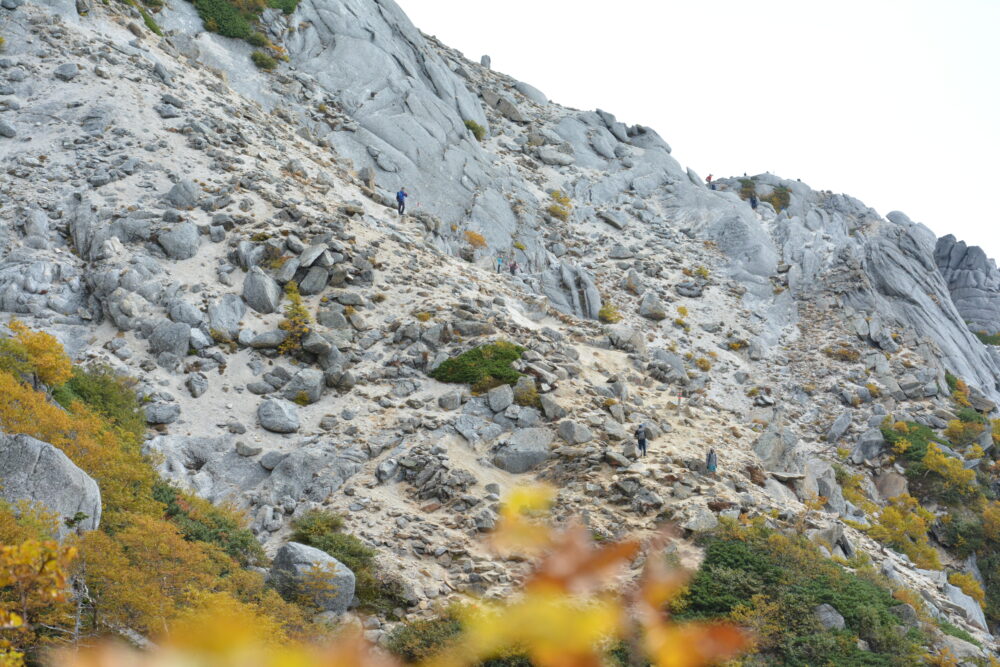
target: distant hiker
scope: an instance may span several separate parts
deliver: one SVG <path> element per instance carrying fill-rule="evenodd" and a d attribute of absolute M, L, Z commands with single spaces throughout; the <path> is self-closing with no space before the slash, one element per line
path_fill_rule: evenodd
<path fill-rule="evenodd" d="M 504 260 L 503 256 L 498 256 L 496 261 L 497 263 L 497 273 L 502 273 Z"/>
<path fill-rule="evenodd" d="M 405 211 L 405 201 L 408 196 L 408 194 L 405 189 L 406 188 L 401 188 L 396 194 L 396 199 L 398 206 L 398 211 L 400 215 L 403 215 Z"/>
<path fill-rule="evenodd" d="M 511 262 L 509 267 L 511 275 L 515 276 L 519 267 L 517 261 L 515 260 Z"/>
<path fill-rule="evenodd" d="M 718 461 L 717 455 L 715 449 L 711 447 L 706 457 L 706 469 L 709 475 L 714 477 L 717 469 Z"/>
<path fill-rule="evenodd" d="M 752 194 L 749 198 L 749 202 L 751 206 L 751 208 L 755 210 L 758 206 L 758 200 L 756 194 Z"/>
<path fill-rule="evenodd" d="M 712 190 L 716 190 L 717 189 L 716 185 L 713 181 L 713 176 L 714 175 L 710 174 L 706 177 L 706 182 Z"/>
<path fill-rule="evenodd" d="M 640 424 L 635 432 L 635 436 L 640 454 L 642 456 L 646 456 L 647 452 L 647 432 L 645 424 Z"/>

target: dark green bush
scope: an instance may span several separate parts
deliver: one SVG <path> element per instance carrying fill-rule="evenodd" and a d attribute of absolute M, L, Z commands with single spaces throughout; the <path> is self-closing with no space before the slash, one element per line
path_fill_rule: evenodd
<path fill-rule="evenodd" d="M 982 519 L 980 515 L 965 508 L 958 507 L 948 517 L 948 521 L 942 523 L 942 544 L 952 550 L 953 553 L 961 558 L 965 558 L 983 548 L 985 544 L 985 536 L 982 523 Z"/>
<path fill-rule="evenodd" d="M 963 629 L 956 626 L 946 620 L 940 620 L 939 625 L 942 632 L 973 644 L 974 645 L 981 648 L 982 644 L 969 633 Z"/>
<path fill-rule="evenodd" d="M 258 68 L 262 70 L 269 71 L 275 69 L 278 63 L 273 57 L 261 51 L 254 51 L 251 55 L 251 59 Z"/>
<path fill-rule="evenodd" d="M 1000 333 L 990 334 L 985 331 L 975 331 L 974 333 L 984 344 L 997 346 L 1000 345 Z"/>
<path fill-rule="evenodd" d="M 484 127 L 473 120 L 466 120 L 465 125 L 473 134 L 477 140 L 481 142 L 486 135 L 486 131 Z"/>
<path fill-rule="evenodd" d="M 162 30 L 150 14 L 150 13 L 143 8 L 136 6 L 140 13 L 146 26 L 150 31 L 159 36 L 163 35 Z"/>
<path fill-rule="evenodd" d="M 751 179 L 740 179 L 741 186 L 739 191 L 739 195 L 743 200 L 747 200 L 756 194 L 756 187 L 755 182 Z"/>
<path fill-rule="evenodd" d="M 957 389 L 958 378 L 951 373 L 946 371 L 945 376 L 946 382 L 948 386 L 950 394 L 952 393 Z"/>
<path fill-rule="evenodd" d="M 237 515 L 201 499 L 190 496 L 163 481 L 157 481 L 153 488 L 153 497 L 166 506 L 166 517 L 177 526 L 187 540 L 203 542 L 216 545 L 243 566 L 265 563 L 267 559 L 261 546 L 249 529 L 242 527 Z"/>
<path fill-rule="evenodd" d="M 922 636 L 903 634 L 899 619 L 889 610 L 899 604 L 886 588 L 874 582 L 874 575 L 860 576 L 823 557 L 818 548 L 801 535 L 781 535 L 760 526 L 733 534 L 707 539 L 704 562 L 692 579 L 675 615 L 679 619 L 723 619 L 735 613 L 734 620 L 751 609 L 766 625 L 766 635 L 752 664 L 813 665 L 909 665 L 919 652 Z M 845 618 L 846 630 L 839 631 L 825 630 L 814 616 L 814 608 L 823 603 L 832 605 Z M 858 636 L 870 644 L 871 652 L 859 650 L 855 641 Z"/>
<path fill-rule="evenodd" d="M 266 47 L 270 44 L 270 42 L 266 35 L 258 31 L 255 31 L 245 40 L 253 46 L 261 48 Z"/>
<path fill-rule="evenodd" d="M 956 416 L 963 422 L 970 423 L 980 423 L 985 424 L 988 422 L 987 418 L 973 408 L 967 407 L 962 407 L 956 412 Z"/>
<path fill-rule="evenodd" d="M 525 349 L 510 342 L 502 341 L 495 343 L 479 346 L 445 361 L 429 375 L 440 382 L 471 384 L 474 391 L 481 392 L 502 384 L 515 384 L 521 374 L 509 365 L 520 358 Z"/>
<path fill-rule="evenodd" d="M 402 583 L 399 579 L 382 571 L 375 559 L 378 553 L 353 536 L 340 532 L 343 526 L 343 518 L 336 514 L 321 510 L 311 510 L 292 523 L 293 532 L 290 540 L 317 548 L 336 558 L 356 575 L 356 594 L 363 610 L 383 614 L 389 614 L 398 607 L 407 606 L 403 597 Z"/>
<path fill-rule="evenodd" d="M 268 0 L 268 7 L 281 9 L 285 15 L 293 14 L 300 0 Z"/>
<path fill-rule="evenodd" d="M 247 39 L 253 32 L 251 21 L 257 18 L 251 14 L 248 18 L 246 13 L 242 12 L 228 0 L 191 0 L 203 22 L 205 29 L 227 37 L 242 39 Z"/>
<path fill-rule="evenodd" d="M 94 365 L 89 367 L 74 366 L 72 378 L 64 385 L 53 390 L 53 397 L 62 407 L 69 409 L 73 401 L 79 401 L 109 420 L 116 426 L 134 436 L 137 441 L 141 440 L 146 430 L 145 418 L 134 390 L 135 379 L 119 377 L 109 365 Z"/>
<path fill-rule="evenodd" d="M 414 664 L 426 660 L 439 652 L 450 644 L 462 631 L 461 623 L 452 615 L 447 615 L 442 617 L 426 620 L 419 620 L 403 624 L 393 631 L 389 637 L 388 644 L 389 651 L 406 662 Z"/>

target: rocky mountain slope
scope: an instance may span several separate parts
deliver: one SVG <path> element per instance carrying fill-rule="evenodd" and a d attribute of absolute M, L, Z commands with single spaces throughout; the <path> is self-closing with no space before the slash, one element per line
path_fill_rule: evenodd
<path fill-rule="evenodd" d="M 318 505 L 343 511 L 353 533 L 378 549 L 405 578 L 415 615 L 462 591 L 507 596 L 523 574 L 521 564 L 496 559 L 480 545 L 505 490 L 537 477 L 557 484 L 559 515 L 583 515 L 596 535 L 647 534 L 668 517 L 690 534 L 713 529 L 721 517 L 766 515 L 784 523 L 819 502 L 806 530 L 836 558 L 867 554 L 887 578 L 920 592 L 930 612 L 965 629 L 986 648 L 942 637 L 968 659 L 995 650 L 992 619 L 940 570 L 922 569 L 865 530 L 908 484 L 901 455 L 887 444 L 883 424 L 914 423 L 939 431 L 959 420 L 953 380 L 967 383 L 966 402 L 979 416 L 994 416 L 1000 360 L 971 330 L 1000 331 L 1000 278 L 982 251 L 933 232 L 896 211 L 883 218 L 859 201 L 766 174 L 718 181 L 715 191 L 672 156 L 670 146 L 648 127 L 623 125 L 608 112 L 565 109 L 531 86 L 475 63 L 416 29 L 392 0 L 302 0 L 291 15 L 265 9 L 259 28 L 288 58 L 271 73 L 254 67 L 250 44 L 206 31 L 193 5 L 173 0 L 152 16 L 164 36 L 147 29 L 137 9 L 117 3 L 4 0 L 0 15 L 0 275 L 0 310 L 55 333 L 79 360 L 100 361 L 139 379 L 151 432 L 145 449 L 159 458 L 161 474 L 213 501 L 232 500 L 250 513 L 254 530 L 272 554 L 287 536 L 289 520 Z M 527 348 L 514 367 L 523 378 L 479 394 L 428 377 L 443 361 L 475 346 L 500 340 Z M 947 451 L 990 488 L 993 440 L 987 428 Z M 293 281 L 315 323 L 289 355 L 282 323 Z M 941 529 L 933 533 L 943 566 L 990 584 L 972 557 L 960 556 Z M 637 458 L 630 434 L 643 422 L 653 434 L 649 457 Z M 705 476 L 701 462 L 710 446 L 719 451 L 720 475 Z M 403 185 L 412 193 L 406 216 L 395 212 L 392 193 Z M 495 271 L 498 255 L 522 267 L 517 275 Z M 686 541 L 679 546 L 686 562 L 697 564 L 698 551 Z M 940 519 L 950 515 L 945 503 L 927 502 Z M 745 200 L 750 189 L 762 200 L 755 210 Z"/>

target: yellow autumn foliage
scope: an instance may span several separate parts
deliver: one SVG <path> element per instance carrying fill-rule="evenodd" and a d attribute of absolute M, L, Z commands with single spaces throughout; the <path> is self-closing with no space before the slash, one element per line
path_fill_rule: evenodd
<path fill-rule="evenodd" d="M 985 593 L 982 587 L 976 578 L 970 574 L 955 572 L 948 576 L 948 582 L 959 588 L 966 594 L 978 601 L 981 605 L 985 604 Z"/>
<path fill-rule="evenodd" d="M 963 461 L 946 454 L 937 443 L 930 442 L 922 462 L 930 470 L 941 476 L 947 486 L 964 495 L 971 496 L 977 495 L 979 491 L 974 470 L 965 468 Z"/>
<path fill-rule="evenodd" d="M 40 383 L 49 386 L 58 386 L 69 380 L 72 374 L 72 364 L 65 354 L 61 345 L 53 336 L 44 332 L 31 330 L 23 323 L 13 318 L 6 326 L 14 334 L 9 338 L 0 340 L 0 371 L 6 371 L 15 375 L 30 375 L 35 387 Z"/>
<path fill-rule="evenodd" d="M 963 446 L 970 444 L 978 439 L 985 429 L 985 425 L 979 422 L 967 422 L 956 419 L 948 422 L 943 434 L 947 439 L 956 445 Z"/>
<path fill-rule="evenodd" d="M 908 556 L 919 567 L 927 569 L 940 569 L 941 565 L 937 552 L 930 544 L 927 531 L 935 516 L 922 507 L 916 499 L 906 493 L 890 499 L 889 504 L 882 509 L 868 531 L 873 538 Z"/>

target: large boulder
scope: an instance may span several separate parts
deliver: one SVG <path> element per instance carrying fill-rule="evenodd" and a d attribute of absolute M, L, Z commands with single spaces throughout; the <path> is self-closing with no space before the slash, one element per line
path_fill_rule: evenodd
<path fill-rule="evenodd" d="M 293 600 L 305 597 L 317 605 L 321 609 L 339 614 L 348 610 L 354 597 L 356 580 L 354 573 L 337 559 L 322 551 L 313 547 L 293 542 L 284 545 L 278 552 L 273 560 L 270 572 L 270 582 L 286 599 Z"/>
<path fill-rule="evenodd" d="M 490 409 L 496 412 L 502 412 L 508 408 L 514 401 L 514 394 L 510 385 L 504 384 L 490 390 L 487 395 L 487 399 Z"/>
<path fill-rule="evenodd" d="M 25 501 L 42 506 L 46 511 L 55 515 L 58 520 L 58 536 L 62 537 L 72 531 L 65 521 L 75 521 L 75 525 L 84 530 L 92 530 L 98 527 L 101 515 L 101 495 L 97 483 L 72 462 L 62 451 L 49 444 L 24 435 L 7 435 L 0 432 L 0 498 L 11 503 Z"/>
<path fill-rule="evenodd" d="M 587 426 L 570 420 L 563 420 L 558 427 L 558 433 L 560 437 L 568 443 L 573 445 L 586 443 L 593 439 L 593 434 Z"/>
<path fill-rule="evenodd" d="M 549 458 L 553 435 L 549 430 L 542 428 L 525 428 L 517 431 L 504 443 L 499 446 L 494 454 L 493 463 L 499 468 L 512 473 L 523 473 L 533 469 Z"/>
<path fill-rule="evenodd" d="M 275 281 L 258 267 L 252 267 L 246 277 L 243 288 L 243 297 L 249 306 L 256 311 L 263 314 L 267 314 L 275 312 L 281 299 L 281 289 Z"/>
<path fill-rule="evenodd" d="M 876 428 L 867 431 L 859 438 L 855 447 L 851 454 L 851 462 L 857 465 L 862 464 L 864 461 L 874 459 L 883 453 L 886 448 L 886 442 L 880 430 Z"/>
<path fill-rule="evenodd" d="M 261 427 L 272 432 L 286 434 L 295 432 L 301 427 L 297 407 L 289 401 L 278 399 L 267 399 L 261 403 L 258 409 L 258 419 Z"/>
<path fill-rule="evenodd" d="M 820 459 L 809 459 L 805 465 L 805 475 L 800 488 L 800 495 L 805 502 L 818 497 L 826 498 L 826 507 L 831 511 L 840 514 L 846 510 L 846 505 L 840 484 L 836 480 L 836 473 L 831 464 Z"/>
<path fill-rule="evenodd" d="M 843 630 L 845 627 L 845 619 L 833 606 L 824 603 L 817 606 L 813 609 L 813 613 L 816 618 L 823 627 L 828 630 Z"/>
<path fill-rule="evenodd" d="M 166 201 L 177 209 L 191 209 L 196 205 L 201 192 L 201 188 L 191 180 L 182 180 L 175 184 L 165 196 Z"/>
<path fill-rule="evenodd" d="M 300 403 L 311 404 L 320 400 L 325 382 L 325 377 L 322 371 L 315 369 L 302 369 L 296 373 L 284 387 L 283 394 L 284 398 Z"/>
<path fill-rule="evenodd" d="M 171 322 L 165 319 L 158 322 L 149 338 L 150 352 L 155 355 L 165 352 L 171 353 L 180 358 L 186 356 L 190 347 L 190 340 L 191 328 L 188 324 L 181 322 Z"/>
<path fill-rule="evenodd" d="M 167 231 L 160 233 L 157 238 L 159 243 L 169 258 L 177 260 L 190 259 L 196 255 L 199 247 L 200 240 L 197 226 L 189 221 L 175 225 Z"/>
<path fill-rule="evenodd" d="M 797 439 L 791 431 L 773 424 L 767 428 L 753 445 L 755 451 L 760 458 L 765 468 L 772 471 L 789 472 L 800 470 L 800 463 L 796 460 L 797 446 Z"/>
<path fill-rule="evenodd" d="M 666 308 L 656 294 L 651 291 L 647 291 L 643 296 L 639 306 L 639 313 L 642 317 L 657 321 L 664 320 L 667 316 Z"/>
<path fill-rule="evenodd" d="M 583 318 L 596 320 L 602 305 L 601 295 L 590 272 L 583 268 L 567 263 L 561 263 L 545 271 L 540 277 L 542 290 L 552 303 L 554 307 L 564 313 Z"/>
<path fill-rule="evenodd" d="M 943 586 L 943 590 L 949 601 L 951 601 L 971 624 L 984 631 L 988 631 L 988 626 L 982 608 L 978 602 L 959 588 L 946 582 Z"/>
<path fill-rule="evenodd" d="M 238 295 L 230 293 L 222 296 L 208 308 L 209 326 L 214 335 L 225 337 L 231 340 L 235 340 L 239 334 L 240 323 L 246 312 L 246 304 Z"/>

